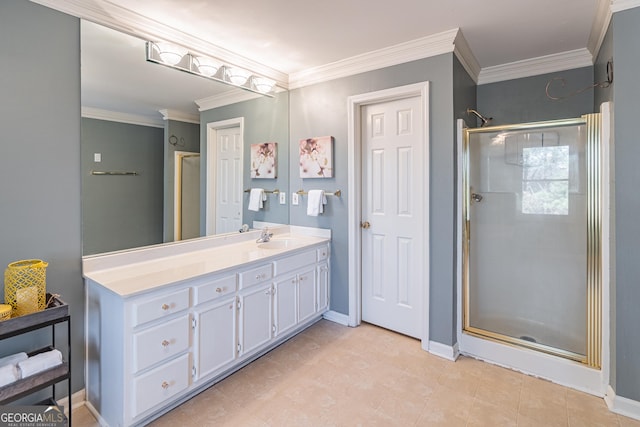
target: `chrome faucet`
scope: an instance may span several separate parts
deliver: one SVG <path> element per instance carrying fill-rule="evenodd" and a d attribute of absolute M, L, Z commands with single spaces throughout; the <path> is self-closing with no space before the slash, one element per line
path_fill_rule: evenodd
<path fill-rule="evenodd" d="M 256 243 L 261 243 L 268 242 L 271 238 L 273 235 L 273 233 L 269 233 L 268 227 L 265 227 L 262 231 L 260 238 L 259 237 L 256 241 Z"/>

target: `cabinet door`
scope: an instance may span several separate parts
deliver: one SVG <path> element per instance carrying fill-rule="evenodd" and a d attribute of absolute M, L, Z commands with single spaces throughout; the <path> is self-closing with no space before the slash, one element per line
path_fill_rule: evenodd
<path fill-rule="evenodd" d="M 274 299 L 274 309 L 275 331 L 276 336 L 281 334 L 287 331 L 296 325 L 297 321 L 297 277 L 293 275 L 277 281 L 274 285 L 275 292 Z"/>
<path fill-rule="evenodd" d="M 318 302 L 317 312 L 325 312 L 329 307 L 329 267 L 327 262 L 320 264 L 317 268 L 318 275 L 317 276 Z"/>
<path fill-rule="evenodd" d="M 273 325 L 272 314 L 272 302 L 271 281 L 248 289 L 240 294 L 240 356 L 245 355 L 267 343 L 272 337 L 272 329 Z"/>
<path fill-rule="evenodd" d="M 196 313 L 197 331 L 197 350 L 196 373 L 197 378 L 202 378 L 232 362 L 236 357 L 237 334 L 236 321 L 236 299 L 233 297 Z"/>
<path fill-rule="evenodd" d="M 298 322 L 302 322 L 313 316 L 316 312 L 316 291 L 315 268 L 298 274 Z"/>

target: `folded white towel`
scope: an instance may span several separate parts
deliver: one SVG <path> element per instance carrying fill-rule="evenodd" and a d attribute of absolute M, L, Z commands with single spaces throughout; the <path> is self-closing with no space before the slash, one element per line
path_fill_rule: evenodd
<path fill-rule="evenodd" d="M 263 203 L 266 199 L 266 195 L 263 189 L 259 188 L 252 188 L 250 192 L 249 204 L 248 205 L 248 210 L 255 211 L 259 211 L 263 207 Z"/>
<path fill-rule="evenodd" d="M 20 371 L 22 378 L 24 378 L 46 370 L 62 364 L 62 355 L 60 351 L 56 349 L 46 352 L 40 353 L 18 363 L 18 367 Z"/>
<path fill-rule="evenodd" d="M 327 202 L 327 200 L 323 190 L 308 190 L 308 196 L 307 215 L 312 216 L 317 216 L 324 212 L 324 206 Z"/>
<path fill-rule="evenodd" d="M 0 367 L 0 387 L 10 384 L 20 379 L 20 373 L 17 368 L 15 364 L 10 364 Z"/>
<path fill-rule="evenodd" d="M 10 355 L 0 358 L 0 367 L 2 367 L 8 365 L 16 365 L 21 361 L 26 360 L 28 357 L 26 353 L 24 352 L 14 354 Z"/>

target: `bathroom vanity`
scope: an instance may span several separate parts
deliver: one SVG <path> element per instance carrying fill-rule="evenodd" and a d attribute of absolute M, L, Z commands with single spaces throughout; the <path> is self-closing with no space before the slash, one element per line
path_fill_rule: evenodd
<path fill-rule="evenodd" d="M 235 371 L 317 321 L 329 307 L 329 230 L 283 227 L 273 230 L 275 234 L 269 242 L 257 243 L 260 231 L 192 240 L 169 245 L 83 258 L 87 300 L 87 359 L 86 398 L 89 408 L 103 425 L 124 426 L 145 424 Z"/>

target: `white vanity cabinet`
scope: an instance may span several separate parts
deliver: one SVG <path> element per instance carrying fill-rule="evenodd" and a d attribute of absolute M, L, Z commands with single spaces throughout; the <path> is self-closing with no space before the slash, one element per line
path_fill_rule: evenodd
<path fill-rule="evenodd" d="M 87 405 L 103 425 L 116 426 L 143 425 L 233 372 L 320 319 L 328 307 L 328 245 L 327 241 L 294 250 L 280 251 L 230 269 L 215 271 L 155 287 L 130 295 L 120 295 L 97 281 L 87 278 Z M 169 260 L 164 260 L 162 265 L 171 265 Z"/>
<path fill-rule="evenodd" d="M 237 358 L 237 315 L 236 274 L 230 274 L 220 278 L 205 280 L 193 286 L 194 294 L 194 346 L 195 350 L 194 381 L 205 377 L 231 364 Z"/>

